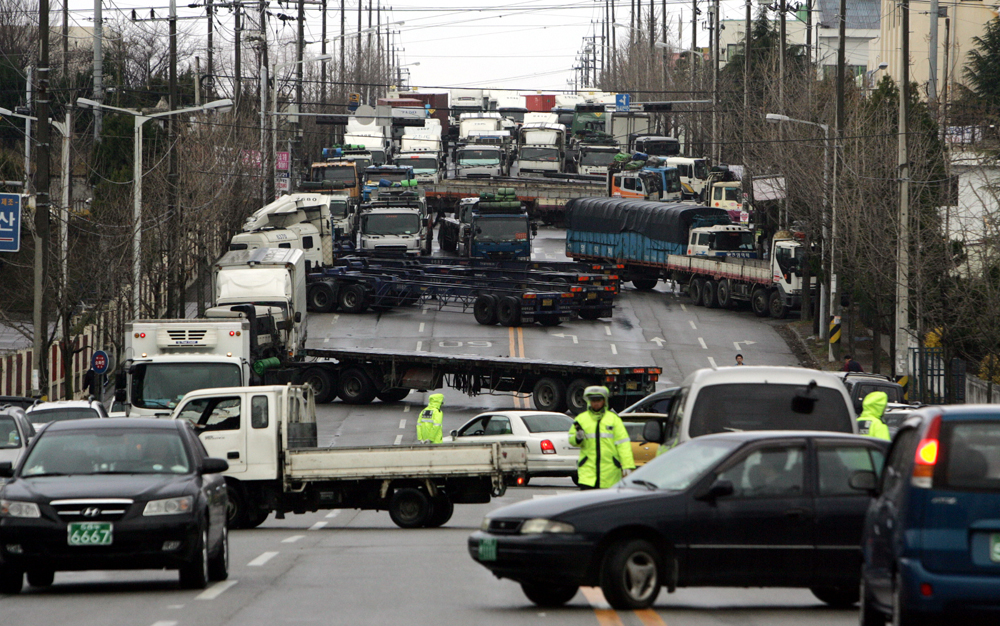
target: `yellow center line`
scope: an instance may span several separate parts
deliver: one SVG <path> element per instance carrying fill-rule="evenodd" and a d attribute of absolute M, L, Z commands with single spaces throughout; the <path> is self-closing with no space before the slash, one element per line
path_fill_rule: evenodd
<path fill-rule="evenodd" d="M 600 589 L 595 587 L 581 587 L 580 590 L 592 607 L 598 622 L 599 626 L 625 626 L 617 612 L 610 608 Z"/>
<path fill-rule="evenodd" d="M 666 626 L 666 622 L 652 609 L 635 610 L 634 612 L 644 626 Z"/>

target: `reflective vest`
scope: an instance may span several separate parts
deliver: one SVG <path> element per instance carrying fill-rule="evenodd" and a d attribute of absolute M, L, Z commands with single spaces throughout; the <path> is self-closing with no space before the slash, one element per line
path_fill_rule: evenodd
<path fill-rule="evenodd" d="M 580 449 L 578 464 L 578 480 L 580 485 L 606 489 L 619 482 L 622 477 L 622 469 L 635 469 L 630 438 L 622 421 L 613 411 L 607 410 L 597 413 L 587 410 L 576 417 L 573 425 L 569 430 L 569 444 Z"/>
<path fill-rule="evenodd" d="M 429 397 L 428 405 L 420 414 L 417 420 L 417 440 L 421 442 L 437 443 L 441 443 L 443 439 L 443 413 L 440 409 L 443 403 L 443 394 L 433 394 Z"/>
<path fill-rule="evenodd" d="M 889 430 L 882 417 L 888 402 L 888 398 L 886 392 L 876 391 L 868 394 L 863 401 L 863 410 L 858 419 L 859 434 L 886 440 L 891 440 Z"/>

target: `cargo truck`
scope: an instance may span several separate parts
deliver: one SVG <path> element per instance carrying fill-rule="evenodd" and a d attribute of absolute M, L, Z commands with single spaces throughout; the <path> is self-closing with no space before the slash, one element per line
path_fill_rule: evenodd
<path fill-rule="evenodd" d="M 566 150 L 566 128 L 560 124 L 550 124 L 532 123 L 523 125 L 518 132 L 518 171 L 521 176 L 542 176 L 548 174 L 565 172 Z"/>
<path fill-rule="evenodd" d="M 531 256 L 531 238 L 538 228 L 530 222 L 528 213 L 511 188 L 500 188 L 494 193 L 484 193 L 480 197 L 463 200 L 455 217 L 445 217 L 440 220 L 438 239 L 443 250 L 456 251 L 462 256 L 466 257 L 499 260 L 506 259 L 529 261 Z"/>
<path fill-rule="evenodd" d="M 431 237 L 426 201 L 415 191 L 405 191 L 388 188 L 376 188 L 377 192 L 371 201 L 363 204 L 358 231 L 358 250 L 361 255 L 417 256 L 430 253 Z"/>

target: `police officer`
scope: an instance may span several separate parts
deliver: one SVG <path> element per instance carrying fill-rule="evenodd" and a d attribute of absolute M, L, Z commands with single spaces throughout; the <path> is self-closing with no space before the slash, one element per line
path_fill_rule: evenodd
<path fill-rule="evenodd" d="M 444 398 L 443 394 L 437 393 L 429 396 L 427 406 L 420 414 L 418 418 L 416 427 L 417 431 L 417 440 L 421 443 L 441 443 L 443 439 L 443 432 L 442 428 L 443 418 L 443 413 L 441 410 Z"/>
<path fill-rule="evenodd" d="M 886 440 L 891 440 L 888 428 L 882 419 L 883 414 L 888 402 L 888 397 L 886 393 L 881 391 L 876 391 L 868 394 L 863 401 L 863 411 L 858 418 L 859 434 Z"/>
<path fill-rule="evenodd" d="M 588 386 L 584 392 L 584 397 L 588 403 L 588 410 L 578 415 L 569 431 L 569 444 L 580 449 L 578 468 L 578 481 L 581 489 L 607 488 L 617 483 L 635 467 L 629 435 L 620 417 L 607 408 L 609 391 L 605 386 Z"/>

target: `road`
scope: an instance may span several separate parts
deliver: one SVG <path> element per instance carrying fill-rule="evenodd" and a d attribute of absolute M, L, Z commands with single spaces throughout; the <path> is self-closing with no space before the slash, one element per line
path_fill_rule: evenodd
<path fill-rule="evenodd" d="M 406 531 L 395 527 L 385 512 L 332 511 L 267 520 L 260 528 L 231 533 L 231 578 L 202 592 L 179 590 L 174 571 L 58 573 L 53 587 L 43 591 L 28 587 L 19 597 L 0 597 L 2 624 L 34 626 L 273 626 L 277 624 L 390 624 L 409 625 L 528 624 L 626 626 L 729 624 L 856 624 L 855 612 L 828 609 L 805 590 L 690 589 L 662 595 L 652 611 L 611 612 L 598 589 L 584 589 L 565 608 L 541 610 L 528 602 L 515 583 L 497 580 L 468 557 L 465 540 L 489 511 L 516 501 L 572 491 L 570 479 L 536 479 L 526 488 L 514 488 L 488 505 L 457 505 L 454 517 L 443 529 Z M 655 292 L 637 292 L 627 287 L 617 303 L 613 319 L 594 322 L 575 321 L 556 328 L 528 327 L 521 329 L 479 326 L 470 313 L 430 308 L 364 315 L 312 315 L 309 330 L 310 346 L 371 347 L 507 357 L 597 361 L 632 365 L 654 364 L 664 368 L 663 385 L 678 381 L 697 368 L 731 364 L 738 349 L 750 364 L 795 365 L 795 359 L 771 325 L 746 312 L 728 312 L 689 306 L 686 298 L 668 294 L 662 283 Z M 403 403 L 350 406 L 337 402 L 318 407 L 320 445 L 396 445 L 415 441 L 415 419 L 427 396 L 413 392 Z M 445 389 L 445 430 L 454 429 L 479 412 L 499 407 L 530 407 L 529 399 L 506 396 L 469 397 Z M 551 260 L 563 259 L 560 231 L 541 230 L 535 257 Z"/>

